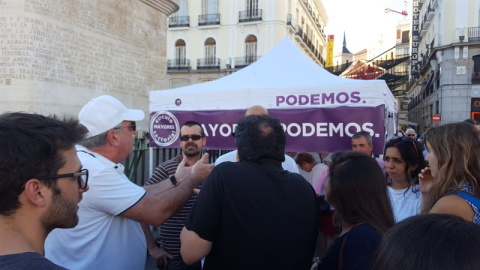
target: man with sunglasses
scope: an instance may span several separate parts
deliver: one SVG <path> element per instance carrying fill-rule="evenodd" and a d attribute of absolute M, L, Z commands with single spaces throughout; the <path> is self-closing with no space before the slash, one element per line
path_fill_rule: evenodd
<path fill-rule="evenodd" d="M 184 161 L 180 165 L 176 181 L 166 181 L 146 187 L 140 187 L 131 182 L 123 172 L 124 166 L 121 164 L 132 152 L 136 127 L 135 122 L 144 119 L 143 111 L 128 108 L 114 97 L 104 95 L 91 100 L 82 108 L 79 114 L 80 124 L 89 132 L 76 149 L 83 166 L 88 169 L 90 174 L 89 191 L 79 205 L 79 223 L 75 228 L 66 230 L 54 230 L 46 240 L 46 257 L 58 264 L 71 269 L 113 269 L 144 270 L 146 260 L 146 242 L 144 233 L 139 222 L 155 225 L 159 225 L 180 209 L 189 198 L 194 188 L 198 186 L 208 174 L 213 166 L 206 165 L 207 155 L 203 156 L 197 163 L 188 170 L 184 170 Z"/>
<path fill-rule="evenodd" d="M 158 247 L 147 225 L 142 224 L 147 241 L 147 247 L 150 255 L 156 259 L 157 265 L 160 269 L 177 270 L 200 270 L 201 266 L 200 262 L 190 265 L 186 265 L 183 261 L 180 254 L 180 234 L 190 211 L 197 197 L 193 192 L 188 201 L 179 212 L 174 215 L 169 219 L 160 227 L 161 247 Z M 193 121 L 186 121 L 180 129 L 180 145 L 183 155 L 161 163 L 155 170 L 152 176 L 146 185 L 150 185 L 158 183 L 162 181 L 168 181 L 168 178 L 174 175 L 183 157 L 186 166 L 193 166 L 201 157 L 202 150 L 206 143 L 206 138 L 205 133 L 200 123 Z"/>
<path fill-rule="evenodd" d="M 43 257 L 45 237 L 55 228 L 71 228 L 77 225 L 79 218 L 77 214 L 78 204 L 82 197 L 82 193 L 88 191 L 88 170 L 83 169 L 75 149 L 75 144 L 82 139 L 83 135 L 78 129 L 78 122 L 74 120 L 65 120 L 61 121 L 54 117 L 47 117 L 36 114 L 18 113 L 8 113 L 0 116 L 0 269 L 65 269 Z"/>
<path fill-rule="evenodd" d="M 408 128 L 405 133 L 405 136 L 409 137 L 414 140 L 416 140 L 416 133 L 414 129 L 412 128 Z"/>

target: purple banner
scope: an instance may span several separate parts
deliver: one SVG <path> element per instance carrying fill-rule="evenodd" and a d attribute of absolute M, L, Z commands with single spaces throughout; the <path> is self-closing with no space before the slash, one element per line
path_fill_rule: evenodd
<path fill-rule="evenodd" d="M 375 108 L 367 107 L 315 108 L 307 109 L 269 110 L 270 114 L 279 119 L 283 126 L 287 136 L 287 142 L 286 151 L 308 152 L 330 152 L 351 149 L 351 136 L 358 131 L 367 131 L 372 135 L 374 146 L 374 154 L 382 154 L 385 136 L 384 117 L 384 105 Z M 179 148 L 180 127 L 185 122 L 191 120 L 201 123 L 207 135 L 206 149 L 237 149 L 232 134 L 239 119 L 244 116 L 245 110 L 230 110 L 228 111 L 166 111 L 151 113 L 150 118 L 150 133 L 152 146 L 171 148 Z"/>

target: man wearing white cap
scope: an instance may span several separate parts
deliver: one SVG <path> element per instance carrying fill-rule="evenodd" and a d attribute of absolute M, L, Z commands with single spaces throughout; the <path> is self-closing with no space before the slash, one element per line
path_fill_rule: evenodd
<path fill-rule="evenodd" d="M 88 131 L 86 137 L 77 148 L 77 154 L 83 166 L 89 170 L 89 193 L 79 205 L 79 224 L 74 228 L 66 230 L 53 230 L 47 239 L 45 245 L 45 256 L 57 264 L 70 269 L 145 269 L 146 245 L 145 238 L 139 222 L 155 225 L 160 225 L 183 206 L 196 186 L 202 183 L 214 165 L 206 165 L 207 154 L 189 170 L 181 163 L 176 178 L 143 188 L 135 185 L 124 175 L 122 162 L 131 154 L 134 142 L 135 122 L 144 119 L 143 111 L 126 108 L 119 100 L 106 94 L 93 99 L 82 108 L 79 114 L 79 121 Z"/>

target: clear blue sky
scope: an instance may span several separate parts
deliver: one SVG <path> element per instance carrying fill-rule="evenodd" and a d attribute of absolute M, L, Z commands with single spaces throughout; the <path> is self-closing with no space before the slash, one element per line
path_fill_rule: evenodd
<path fill-rule="evenodd" d="M 370 48 L 381 39 L 386 39 L 386 44 L 395 45 L 395 28 L 399 22 L 404 22 L 404 16 L 393 12 L 385 13 L 385 9 L 389 8 L 400 12 L 405 9 L 405 0 L 321 0 L 327 12 L 329 19 L 326 28 L 326 35 L 335 35 L 334 48 L 335 54 L 341 51 L 343 40 L 343 33 L 346 33 L 347 47 L 351 52 L 355 53 L 363 49 Z M 411 0 L 407 0 L 407 10 L 408 14 L 407 21 L 411 23 Z"/>

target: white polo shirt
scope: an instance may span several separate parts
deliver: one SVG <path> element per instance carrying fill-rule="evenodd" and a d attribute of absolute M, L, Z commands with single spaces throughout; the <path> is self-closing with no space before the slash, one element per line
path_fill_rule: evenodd
<path fill-rule="evenodd" d="M 299 170 L 294 160 L 289 156 L 285 155 L 285 160 L 282 164 L 283 169 L 288 171 L 290 172 L 299 173 Z M 237 162 L 237 150 L 233 150 L 233 151 L 227 153 L 217 158 L 215 162 L 215 166 L 223 162 L 229 161 L 233 162 Z"/>
<path fill-rule="evenodd" d="M 120 164 L 116 164 L 106 158 L 83 147 L 77 146 L 78 156 L 84 168 L 89 169 L 88 191 L 83 194 L 83 198 L 79 205 L 79 224 L 73 229 L 55 229 L 48 236 L 45 243 L 45 256 L 53 262 L 64 267 L 77 270 L 84 269 L 107 269 L 144 270 L 146 258 L 146 242 L 144 234 L 139 223 L 119 215 L 140 201 L 146 193 L 145 189 L 134 184 L 123 173 L 124 167 Z"/>

